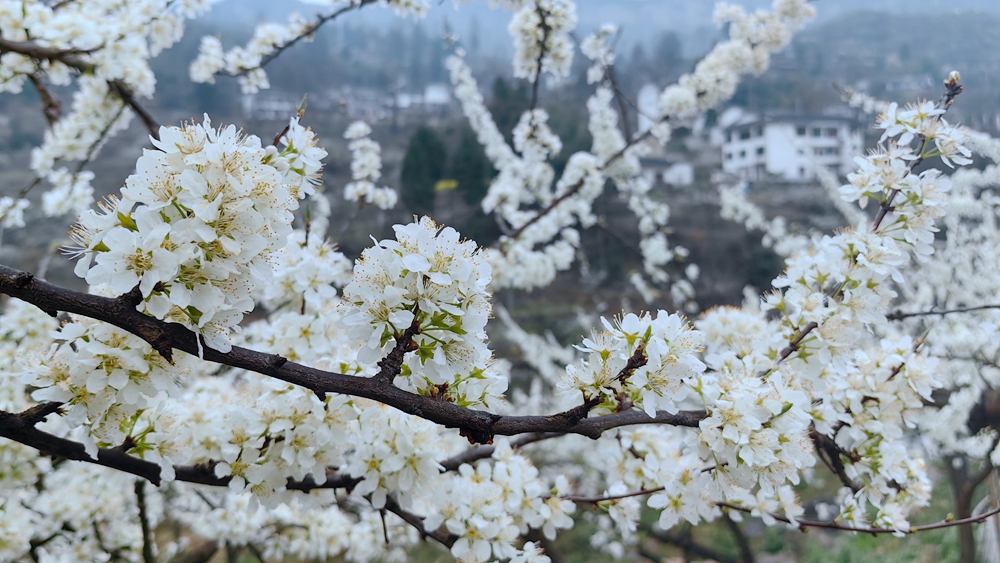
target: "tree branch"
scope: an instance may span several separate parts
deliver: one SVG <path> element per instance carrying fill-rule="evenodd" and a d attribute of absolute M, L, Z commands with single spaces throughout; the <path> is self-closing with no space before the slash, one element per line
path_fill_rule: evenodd
<path fill-rule="evenodd" d="M 634 424 L 666 424 L 695 427 L 706 413 L 698 411 L 684 411 L 674 414 L 661 411 L 653 418 L 635 409 L 587 419 L 587 411 L 578 407 L 561 413 L 539 416 L 507 416 L 464 408 L 436 398 L 414 394 L 373 379 L 324 371 L 289 361 L 284 357 L 233 346 L 230 352 L 224 353 L 205 346 L 202 351 L 205 360 L 258 373 L 309 389 L 321 397 L 328 393 L 337 393 L 374 400 L 449 428 L 456 428 L 473 443 L 489 444 L 496 435 L 508 436 L 537 432 L 556 432 L 578 434 L 597 439 L 605 430 Z M 52 316 L 61 311 L 88 317 L 117 326 L 143 339 L 167 360 L 172 361 L 174 349 L 193 355 L 200 354 L 195 333 L 180 324 L 164 322 L 139 312 L 134 308 L 142 298 L 137 289 L 116 298 L 103 297 L 66 289 L 36 278 L 32 274 L 0 265 L 0 292 L 33 304 Z"/>
<path fill-rule="evenodd" d="M 942 96 L 936 105 L 936 109 L 948 110 L 956 96 L 962 93 L 963 89 L 962 85 L 956 81 L 945 81 L 946 91 Z M 899 192 L 898 189 L 893 189 L 881 205 L 872 226 L 872 232 L 877 231 L 881 223 L 889 212 L 893 210 L 892 202 Z M 920 152 L 915 159 L 909 162 L 906 172 L 903 175 L 904 178 L 923 162 L 923 154 L 929 142 L 929 138 L 923 134 L 917 137 L 921 142 L 921 147 Z M 940 119 L 940 115 L 933 117 L 933 121 L 936 122 Z"/>
<path fill-rule="evenodd" d="M 287 49 L 293 46 L 303 39 L 312 35 L 324 24 L 351 10 L 358 9 L 368 4 L 372 4 L 376 0 L 361 0 L 356 3 L 353 2 L 327 15 L 320 16 L 300 34 L 295 37 L 286 43 L 278 47 L 270 53 L 262 58 L 260 63 L 256 66 L 251 68 L 243 68 L 236 72 L 225 72 L 219 73 L 227 76 L 234 77 L 244 75 L 253 70 L 262 68 L 278 57 Z"/>
<path fill-rule="evenodd" d="M 476 446 L 468 449 L 462 453 L 445 460 L 440 463 L 444 471 L 453 471 L 458 469 L 461 465 L 491 457 L 495 450 L 495 446 Z M 564 436 L 565 432 L 538 432 L 534 433 L 530 433 L 510 441 L 509 443 L 512 448 L 520 447 L 532 443 L 558 437 Z"/>
<path fill-rule="evenodd" d="M 536 63 L 536 70 L 532 86 L 532 93 L 529 110 L 532 111 L 537 107 L 538 91 L 542 73 L 542 65 L 544 57 L 546 53 L 546 44 L 552 28 L 546 23 L 546 17 L 551 14 L 542 8 L 540 3 L 534 4 L 540 20 L 539 26 L 542 30 L 543 34 L 540 44 L 539 52 Z"/>
<path fill-rule="evenodd" d="M 43 113 L 50 128 L 60 118 L 60 103 L 51 93 L 42 82 L 42 80 L 38 73 L 32 73 L 27 76 L 38 93 L 41 100 Z"/>
<path fill-rule="evenodd" d="M 671 544 L 680 548 L 686 552 L 699 557 L 714 560 L 720 563 L 736 563 L 735 560 L 723 554 L 697 543 L 691 538 L 689 534 L 681 534 L 668 531 L 663 531 L 652 528 L 651 535 L 660 542 Z"/>
<path fill-rule="evenodd" d="M 946 310 L 933 310 L 907 313 L 897 310 L 886 315 L 886 320 L 895 321 L 913 317 L 938 315 L 942 316 L 954 313 L 960 313 L 991 309 L 1000 309 L 1000 304 L 993 304 L 989 305 L 982 305 L 978 306 L 962 307 Z"/>
<path fill-rule="evenodd" d="M 36 60 L 48 60 L 62 63 L 84 74 L 92 73 L 97 69 L 95 65 L 80 58 L 80 55 L 86 55 L 90 51 L 68 50 L 62 50 L 45 47 L 29 42 L 14 42 L 0 38 L 0 55 L 7 52 L 18 53 Z M 138 115 L 154 139 L 158 139 L 158 124 L 145 108 L 140 105 L 129 87 L 122 80 L 108 80 L 108 85 L 111 91 L 117 96 Z"/>
<path fill-rule="evenodd" d="M 401 368 L 405 354 L 416 349 L 413 338 L 420 333 L 419 306 L 415 305 L 412 312 L 414 317 L 409 327 L 405 329 L 401 335 L 395 337 L 396 344 L 386 357 L 380 360 L 377 364 L 381 369 L 374 377 L 374 380 L 384 385 L 391 385 L 396 377 L 401 373 Z"/>
<path fill-rule="evenodd" d="M 857 527 L 840 524 L 834 521 L 816 521 L 799 519 L 794 523 L 801 531 L 811 527 L 856 532 L 869 533 L 874 535 L 881 534 L 912 534 L 925 531 L 984 522 L 993 515 L 1000 513 L 1000 505 L 980 515 L 956 520 L 945 520 L 932 524 L 917 526 L 912 526 L 907 530 L 898 530 L 891 528 Z M 752 513 L 751 509 L 726 502 L 716 502 L 719 507 L 737 510 L 747 513 Z M 784 516 L 772 513 L 771 516 L 778 521 L 791 524 L 790 520 Z"/>
<path fill-rule="evenodd" d="M 49 402 L 38 405 L 21 413 L 0 412 L 0 436 L 33 448 L 46 455 L 100 465 L 137 476 L 157 486 L 162 482 L 160 465 L 127 454 L 122 448 L 100 448 L 96 460 L 86 453 L 84 444 L 53 435 L 34 427 L 48 415 L 60 411 L 60 403 Z M 215 486 L 227 486 L 232 477 L 217 477 L 214 472 L 214 462 L 190 466 L 175 466 L 175 481 Z M 286 486 L 291 490 L 307 491 L 318 489 L 352 488 L 361 480 L 333 471 L 328 471 L 326 482 L 319 484 L 310 475 L 301 481 L 289 480 Z"/>
<path fill-rule="evenodd" d="M 755 558 L 748 539 L 742 530 L 738 522 L 727 516 L 722 517 L 728 528 L 734 537 L 740 550 L 741 556 L 743 563 L 755 563 Z"/>
<path fill-rule="evenodd" d="M 156 140 L 159 140 L 158 130 L 160 125 L 152 116 L 136 99 L 134 95 L 128 87 L 120 80 L 108 81 L 109 86 L 121 100 L 133 110 L 139 117 L 147 129 L 151 137 Z"/>
<path fill-rule="evenodd" d="M 515 229 L 513 233 L 509 235 L 509 239 L 516 239 L 530 226 L 541 219 L 549 213 L 562 202 L 579 192 L 585 182 L 583 178 L 576 183 L 568 188 L 564 193 L 554 199 L 551 203 L 541 210 L 534 216 L 519 227 Z M 643 141 L 651 136 L 651 132 L 647 131 L 627 142 L 625 146 L 606 160 L 601 166 L 601 170 L 605 169 L 613 162 L 619 159 L 633 146 Z"/>
<path fill-rule="evenodd" d="M 826 464 L 830 471 L 836 475 L 843 485 L 849 488 L 856 493 L 863 487 L 848 476 L 841 455 L 853 461 L 858 461 L 857 456 L 846 451 L 842 448 L 831 438 L 817 431 L 813 426 L 809 434 L 812 441 L 817 451 L 820 455 L 820 459 Z"/>
<path fill-rule="evenodd" d="M 385 509 L 395 514 L 416 529 L 420 534 L 422 538 L 430 538 L 449 548 L 456 542 L 458 538 L 442 530 L 437 530 L 429 531 L 425 529 L 423 519 L 415 515 L 404 510 L 391 496 L 387 496 L 386 499 Z"/>
<path fill-rule="evenodd" d="M 156 563 L 156 559 L 153 550 L 153 534 L 150 525 L 146 505 L 144 488 L 147 481 L 141 480 L 136 480 L 134 488 L 136 497 L 143 540 L 142 551 L 143 563 Z"/>

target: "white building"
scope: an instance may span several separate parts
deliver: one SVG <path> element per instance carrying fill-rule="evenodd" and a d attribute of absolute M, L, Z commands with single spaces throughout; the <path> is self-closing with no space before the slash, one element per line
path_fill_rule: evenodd
<path fill-rule="evenodd" d="M 790 181 L 806 181 L 815 179 L 817 167 L 822 166 L 839 175 L 845 175 L 854 168 L 853 157 L 863 154 L 863 137 L 857 121 L 847 117 L 831 115 L 810 116 L 783 114 L 746 114 L 722 129 L 722 149 L 723 170 L 746 180 L 764 179 L 770 177 Z"/>

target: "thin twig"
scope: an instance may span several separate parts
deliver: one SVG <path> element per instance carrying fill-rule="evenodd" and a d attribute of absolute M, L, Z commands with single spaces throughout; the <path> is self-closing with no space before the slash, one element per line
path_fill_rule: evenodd
<path fill-rule="evenodd" d="M 292 39 L 277 48 L 267 55 L 263 57 L 257 66 L 249 68 L 243 68 L 235 72 L 226 71 L 219 73 L 224 75 L 233 77 L 246 75 L 248 72 L 262 68 L 278 57 L 283 52 L 296 44 L 303 39 L 312 35 L 322 26 L 326 23 L 335 19 L 339 16 L 345 13 L 375 2 L 375 0 L 362 0 L 356 3 L 351 3 L 326 15 L 320 16 L 301 33 Z"/>
<path fill-rule="evenodd" d="M 925 531 L 985 522 L 989 517 L 1000 513 L 1000 505 L 981 515 L 955 520 L 946 519 L 937 523 L 918 526 L 912 526 L 907 530 L 898 530 L 890 528 L 858 527 L 843 525 L 833 521 L 818 521 L 797 519 L 793 524 L 803 531 L 807 528 L 819 528 L 875 534 L 912 534 Z M 747 513 L 752 513 L 751 509 L 741 506 L 725 502 L 716 502 L 719 507 L 736 510 Z M 772 513 L 770 516 L 777 520 L 785 523 L 792 524 L 791 520 L 784 516 Z"/>
<path fill-rule="evenodd" d="M 539 52 L 536 63 L 536 70 L 532 86 L 532 94 L 530 103 L 529 112 L 534 110 L 537 106 L 539 85 L 542 77 L 542 65 L 544 57 L 546 53 L 546 43 L 551 32 L 551 27 L 546 21 L 546 17 L 551 14 L 542 8 L 541 3 L 536 3 L 535 7 L 540 19 L 539 27 L 541 28 L 543 34 L 541 39 Z"/>
<path fill-rule="evenodd" d="M 960 313 L 969 312 L 992 309 L 1000 309 L 1000 304 L 986 305 L 963 307 L 945 310 L 934 310 L 914 312 L 905 313 L 898 310 L 886 315 L 887 320 L 894 321 L 901 320 L 907 318 L 925 316 L 942 316 L 954 313 Z"/>

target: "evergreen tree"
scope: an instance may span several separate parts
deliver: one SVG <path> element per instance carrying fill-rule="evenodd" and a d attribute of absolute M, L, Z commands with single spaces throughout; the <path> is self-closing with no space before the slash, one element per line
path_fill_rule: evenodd
<path fill-rule="evenodd" d="M 525 110 L 530 107 L 529 94 L 525 82 L 521 82 L 516 89 L 511 87 L 503 78 L 498 76 L 493 85 L 493 97 L 489 104 L 490 111 L 498 128 L 502 132 L 509 143 L 513 140 L 511 133 Z"/>
<path fill-rule="evenodd" d="M 452 177 L 458 182 L 458 188 L 463 194 L 464 198 L 467 203 L 478 207 L 487 192 L 490 167 L 483 150 L 471 128 L 467 126 L 463 128 L 460 142 L 452 164 Z"/>
<path fill-rule="evenodd" d="M 407 206 L 407 210 L 419 214 L 430 214 L 433 210 L 435 184 L 443 175 L 446 154 L 444 145 L 434 131 L 422 125 L 411 138 L 403 162 L 400 179 L 402 201 Z"/>

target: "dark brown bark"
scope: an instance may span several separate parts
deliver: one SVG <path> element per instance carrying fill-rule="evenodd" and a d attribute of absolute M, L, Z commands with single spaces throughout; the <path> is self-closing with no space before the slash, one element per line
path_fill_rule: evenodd
<path fill-rule="evenodd" d="M 196 334 L 179 324 L 164 322 L 138 312 L 135 308 L 141 299 L 137 289 L 116 298 L 102 297 L 66 289 L 36 278 L 32 274 L 0 265 L 0 292 L 33 304 L 54 317 L 59 312 L 73 313 L 109 323 L 132 333 L 146 341 L 167 360 L 172 361 L 174 349 L 198 356 L 200 347 L 205 360 L 255 372 L 310 389 L 322 399 L 328 393 L 338 393 L 371 399 L 450 428 L 457 428 L 473 443 L 490 444 L 494 436 L 542 432 L 573 433 L 597 439 L 605 430 L 634 424 L 666 424 L 695 427 L 706 414 L 698 411 L 684 411 L 674 414 L 659 411 L 655 418 L 635 409 L 587 419 L 589 407 L 571 409 L 565 412 L 541 416 L 506 416 L 464 408 L 436 398 L 414 394 L 374 379 L 328 372 L 292 362 L 281 356 L 259 352 L 236 346 L 225 353 L 198 344 Z"/>

